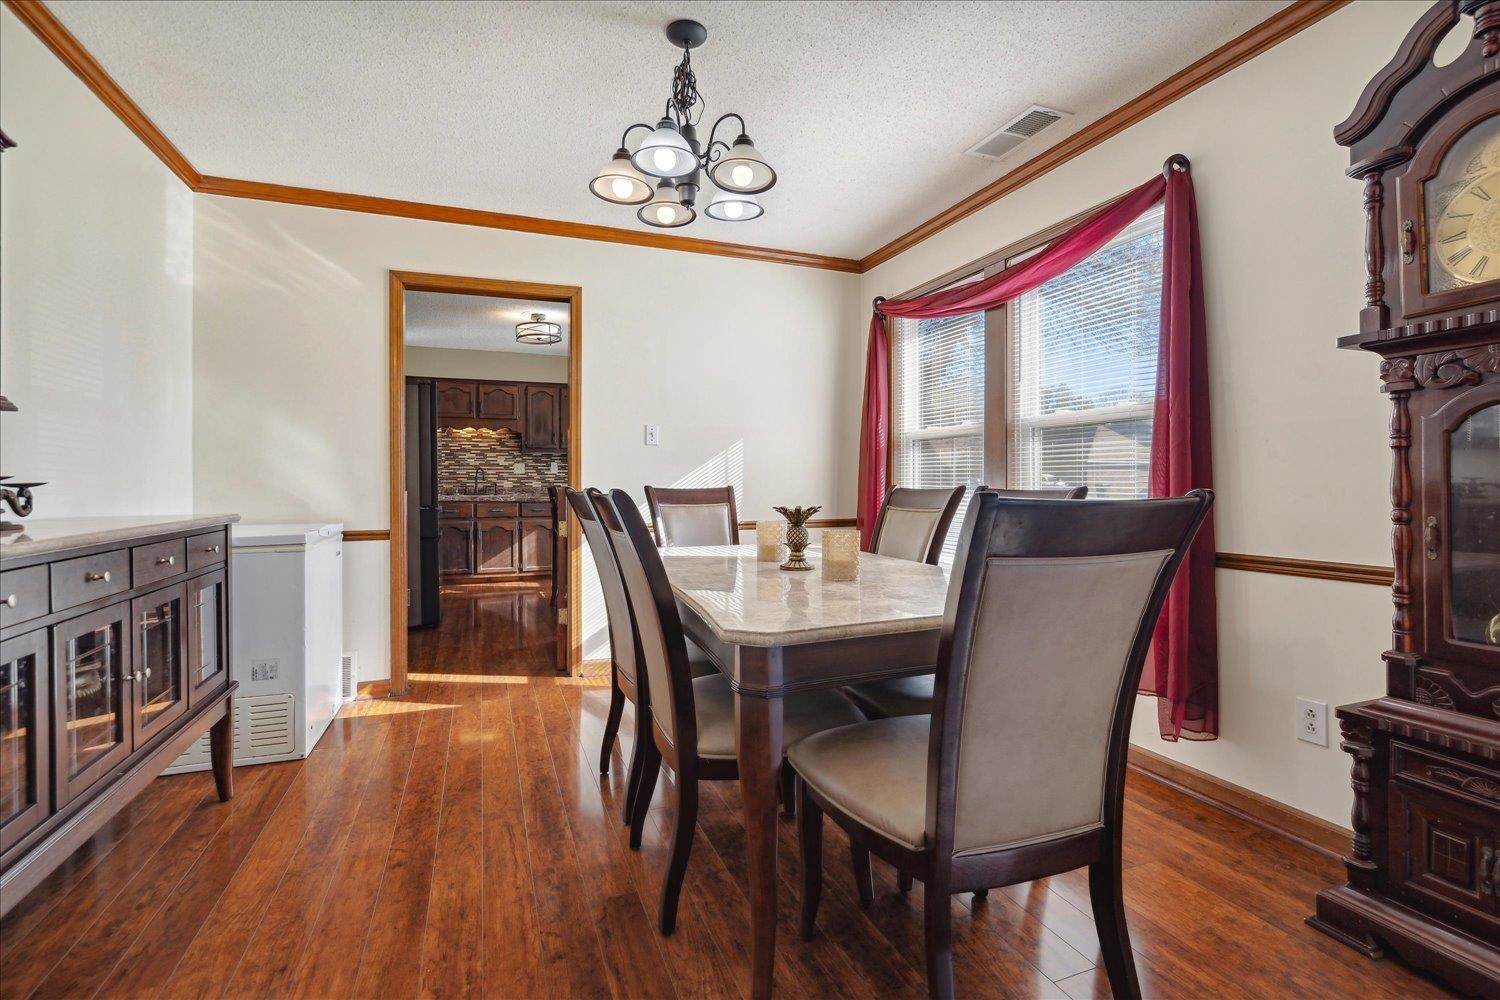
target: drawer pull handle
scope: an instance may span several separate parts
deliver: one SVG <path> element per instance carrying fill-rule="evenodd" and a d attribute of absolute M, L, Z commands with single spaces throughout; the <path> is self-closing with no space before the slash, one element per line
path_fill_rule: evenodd
<path fill-rule="evenodd" d="M 207 553 L 214 554 L 220 553 L 221 546 L 217 544 L 205 547 L 203 551 Z"/>
<path fill-rule="evenodd" d="M 1491 896 L 1495 894 L 1495 881 L 1496 875 L 1491 873 L 1490 868 L 1491 862 L 1494 857 L 1494 849 L 1487 845 L 1483 850 L 1479 866 L 1480 882 L 1479 890 L 1482 895 Z"/>
<path fill-rule="evenodd" d="M 3 601 L 4 605 L 13 609 L 17 607 L 18 599 L 16 594 L 10 594 L 5 597 Z"/>
<path fill-rule="evenodd" d="M 159 557 L 156 560 L 156 565 L 175 565 L 175 555 L 171 555 L 167 556 Z"/>
<path fill-rule="evenodd" d="M 85 573 L 85 582 L 110 582 L 111 578 L 110 570 L 101 572 L 89 572 Z"/>

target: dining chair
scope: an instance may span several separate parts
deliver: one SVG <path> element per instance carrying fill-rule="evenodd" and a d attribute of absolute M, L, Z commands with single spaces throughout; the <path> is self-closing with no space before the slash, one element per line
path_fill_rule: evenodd
<path fill-rule="evenodd" d="M 830 815 L 857 844 L 923 883 L 926 966 L 930 996 L 953 997 L 949 895 L 1028 881 L 1087 866 L 1093 915 L 1111 987 L 1116 997 L 1140 997 L 1121 893 L 1121 832 L 1129 726 L 1142 667 L 1160 610 L 1185 552 L 1212 505 L 1212 493 L 1196 489 L 1182 498 L 1074 503 L 977 495 L 964 527 L 950 584 L 941 633 L 933 714 L 871 721 L 807 737 L 790 748 L 789 759 L 798 776 L 799 830 L 803 863 L 802 936 L 811 937 L 820 899 L 822 815 Z"/>
<path fill-rule="evenodd" d="M 876 522 L 870 549 L 873 553 L 936 565 L 951 524 L 965 491 L 963 485 L 951 488 L 924 489 L 895 486 L 888 490 Z"/>
<path fill-rule="evenodd" d="M 615 553 L 633 613 L 645 668 L 642 679 L 649 710 L 637 717 L 649 721 L 649 730 L 637 731 L 637 743 L 646 755 L 633 803 L 631 844 L 637 847 L 656 780 L 663 764 L 676 775 L 677 805 L 670 857 L 663 880 L 659 924 L 662 935 L 674 932 L 677 908 L 696 825 L 699 780 L 738 780 L 734 699 L 728 678 L 721 673 L 695 678 L 691 675 L 680 616 L 658 549 L 630 496 L 616 489 L 607 497 L 591 497 Z M 855 706 L 836 691 L 815 691 L 786 696 L 784 703 L 784 747 L 815 732 L 864 721 Z"/>
<path fill-rule="evenodd" d="M 873 718 L 883 718 L 907 715 L 925 715 L 931 712 L 934 687 L 933 674 L 923 674 L 848 686 L 845 691 L 860 707 L 863 712 Z M 1087 486 L 1034 489 L 993 489 L 982 485 L 977 492 L 987 492 L 1005 499 L 1085 499 L 1088 491 Z M 940 551 L 945 540 L 946 532 L 935 540 L 936 549 Z"/>
<path fill-rule="evenodd" d="M 645 491 L 656 539 L 660 546 L 703 546 L 739 544 L 738 521 L 733 487 L 728 486 L 704 488 L 665 488 L 646 486 Z"/>
<path fill-rule="evenodd" d="M 648 723 L 643 721 L 649 711 L 641 695 L 638 679 L 641 654 L 623 581 L 610 544 L 590 497 L 603 495 L 595 488 L 584 492 L 566 488 L 564 497 L 580 524 L 593 559 L 604 599 L 611 650 L 611 693 L 599 760 L 600 775 L 607 774 L 626 700 L 636 707 L 637 735 L 629 766 L 622 822 L 630 823 L 632 800 L 637 791 L 643 759 L 640 733 L 648 731 Z M 687 646 L 691 673 L 696 677 L 718 672 L 716 666 L 700 648 L 689 642 Z"/>

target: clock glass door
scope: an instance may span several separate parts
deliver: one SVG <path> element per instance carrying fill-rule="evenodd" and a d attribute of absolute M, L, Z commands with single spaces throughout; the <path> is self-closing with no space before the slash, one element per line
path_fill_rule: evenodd
<path fill-rule="evenodd" d="M 1449 435 L 1449 516 L 1450 530 L 1449 561 L 1452 638 L 1460 642 L 1500 646 L 1500 402 L 1471 412 Z"/>

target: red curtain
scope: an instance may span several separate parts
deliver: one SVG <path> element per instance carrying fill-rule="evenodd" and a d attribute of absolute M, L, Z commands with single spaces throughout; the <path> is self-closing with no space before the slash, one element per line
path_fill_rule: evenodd
<path fill-rule="evenodd" d="M 890 416 L 887 317 L 934 318 L 993 308 L 1047 282 L 1095 253 L 1148 209 L 1165 199 L 1165 239 L 1161 345 L 1153 436 L 1151 485 L 1153 496 L 1179 495 L 1194 487 L 1211 487 L 1204 317 L 1196 216 L 1187 159 L 1175 155 L 1162 173 L 1098 211 L 1052 242 L 1043 252 L 980 281 L 905 300 L 876 300 L 870 328 L 859 468 L 858 514 L 865 542 L 868 546 L 887 486 Z M 1162 738 L 1213 739 L 1217 732 L 1217 647 L 1214 590 L 1212 525 L 1206 524 L 1169 599 L 1155 638 L 1152 677 L 1143 677 L 1142 692 L 1158 695 Z"/>

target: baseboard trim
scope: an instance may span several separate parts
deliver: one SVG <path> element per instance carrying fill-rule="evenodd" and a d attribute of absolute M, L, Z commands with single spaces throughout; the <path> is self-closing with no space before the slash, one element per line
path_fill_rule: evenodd
<path fill-rule="evenodd" d="M 1130 768 L 1141 775 L 1285 838 L 1333 860 L 1341 860 L 1352 843 L 1353 831 L 1159 754 L 1131 744 L 1128 754 Z"/>

